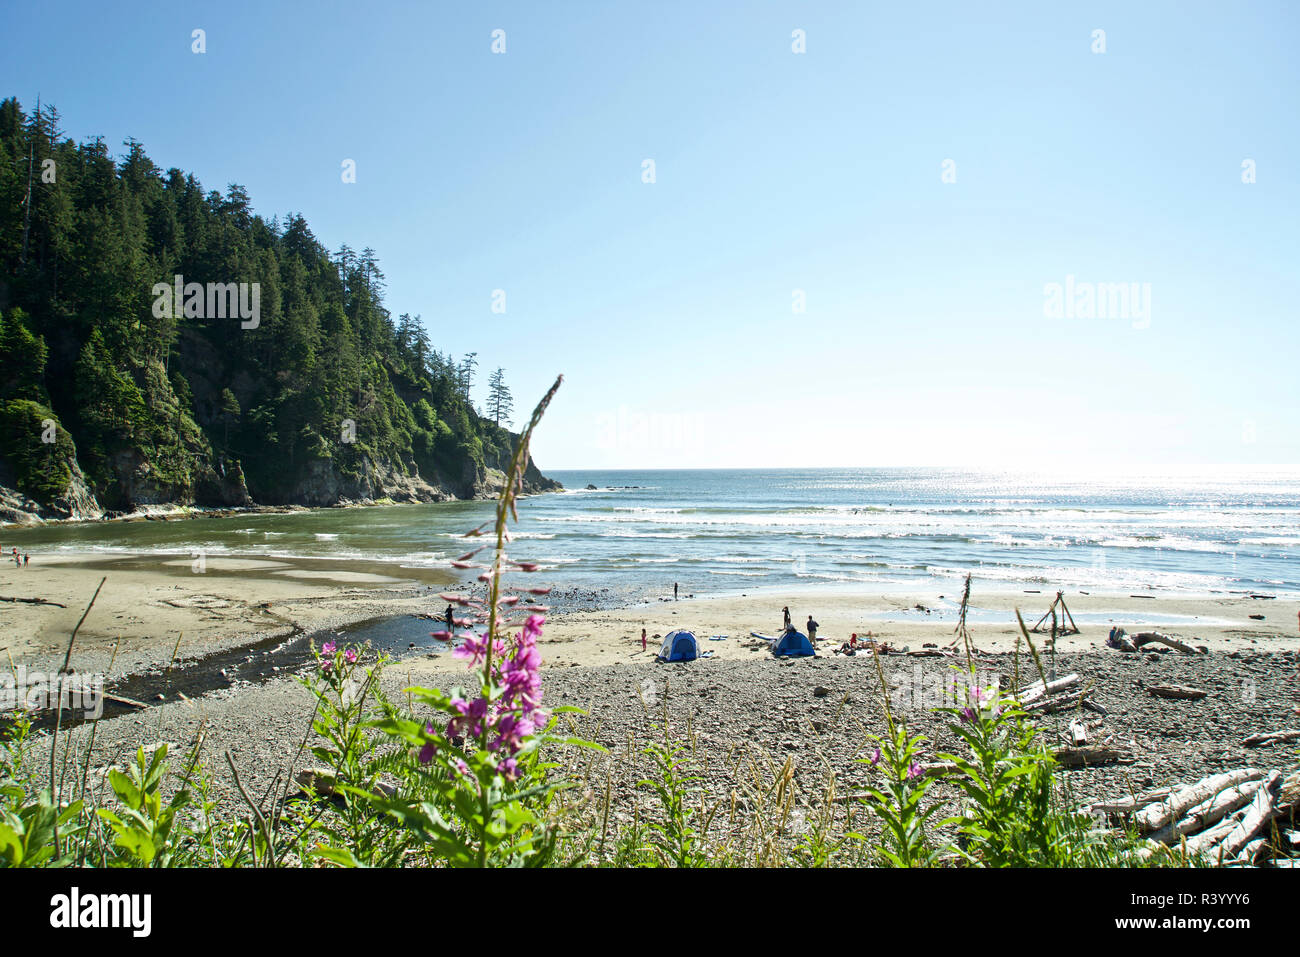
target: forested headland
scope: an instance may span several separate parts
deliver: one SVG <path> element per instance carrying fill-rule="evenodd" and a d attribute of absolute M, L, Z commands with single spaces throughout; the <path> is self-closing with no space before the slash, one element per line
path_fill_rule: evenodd
<path fill-rule="evenodd" d="M 426 501 L 492 494 L 512 453 L 514 437 L 504 426 L 510 398 L 500 369 L 492 377 L 491 415 L 479 414 L 469 396 L 478 361 L 474 355 L 455 359 L 435 348 L 417 315 L 392 316 L 384 303 L 384 278 L 373 249 L 327 251 L 300 214 L 267 219 L 254 213 L 243 187 L 206 191 L 192 174 L 156 168 L 139 142 L 129 141 L 118 159 L 101 140 L 77 143 L 60 132 L 57 109 L 43 104 L 27 115 L 12 97 L 0 103 L 0 521 L 48 517 L 89 517 L 164 504 L 212 506 L 323 505 L 377 500 Z M 557 487 L 529 464 L 527 491 Z"/>

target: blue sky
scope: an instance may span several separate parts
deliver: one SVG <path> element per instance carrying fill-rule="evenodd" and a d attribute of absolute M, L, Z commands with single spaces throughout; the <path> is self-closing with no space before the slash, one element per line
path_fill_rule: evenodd
<path fill-rule="evenodd" d="M 375 247 L 387 276 L 389 309 L 421 314 L 438 348 L 505 368 L 521 413 L 560 371 L 567 380 L 533 447 L 542 469 L 589 467 L 1166 464 L 1300 462 L 1300 241 L 1299 6 L 1288 3 L 587 3 L 165 3 L 132 5 L 131 15 L 94 2 L 9 5 L 0 47 L 0 94 L 55 103 L 72 138 L 140 139 L 156 165 L 193 171 L 209 189 L 241 182 L 263 215 L 301 211 L 326 246 Z M 1150 315 L 1097 318 L 1047 316 L 1045 285 L 1150 284 Z M 206 54 L 191 52 L 193 29 L 206 30 Z M 357 182 L 342 183 L 343 160 L 356 160 Z M 491 52 L 494 29 L 505 30 L 506 53 Z M 806 33 L 806 53 L 791 52 L 794 29 Z M 1256 183 L 1241 182 L 1245 159 L 1255 161 Z M 491 311 L 495 289 L 505 290 L 505 314 Z M 643 183 L 643 160 L 655 161 L 655 183 Z M 944 160 L 955 163 L 955 182 L 943 182 Z"/>

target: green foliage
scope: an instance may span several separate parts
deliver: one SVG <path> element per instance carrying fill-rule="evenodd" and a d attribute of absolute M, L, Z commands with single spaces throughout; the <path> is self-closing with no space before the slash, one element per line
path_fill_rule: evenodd
<path fill-rule="evenodd" d="M 59 423 L 53 411 L 34 401 L 23 399 L 0 401 L 0 458 L 7 460 L 13 470 L 15 484 L 19 491 L 40 503 L 49 505 L 68 490 L 76 457 L 76 449 L 70 435 Z"/>
<path fill-rule="evenodd" d="M 137 750 L 136 763 L 130 766 L 127 773 L 112 768 L 109 773 L 109 783 L 119 803 L 118 810 L 100 808 L 96 813 L 113 831 L 113 843 L 118 852 L 108 862 L 113 865 L 136 867 L 166 867 L 170 865 L 176 848 L 173 842 L 178 813 L 190 803 L 189 787 L 181 786 L 168 801 L 164 802 L 161 791 L 167 760 L 168 745 L 162 743 L 147 758 L 143 748 Z M 193 752 L 189 770 L 191 774 L 198 757 L 197 749 Z"/>
<path fill-rule="evenodd" d="M 44 402 L 48 401 L 43 382 L 48 353 L 44 339 L 30 330 L 28 319 L 22 309 L 13 309 L 7 317 L 0 312 L 0 397 L 9 397 Z"/>
<path fill-rule="evenodd" d="M 953 718 L 948 727 L 967 747 L 967 754 L 939 754 L 956 768 L 949 778 L 963 791 L 969 804 L 964 814 L 952 820 L 961 836 L 963 857 L 984 866 L 1045 867 L 1079 866 L 1109 862 L 1107 845 L 1089 832 L 1090 819 L 1062 807 L 1054 786 L 1056 762 L 1053 752 L 1039 741 L 1037 730 L 1014 700 L 995 687 L 981 688 L 967 683 L 965 706 L 939 709 Z M 966 679 L 974 680 L 974 671 Z"/>
<path fill-rule="evenodd" d="M 29 797 L 31 782 L 24 765 L 28 747 L 27 741 L 31 722 L 21 715 L 6 739 L 0 739 L 0 867 L 37 867 L 64 866 L 71 862 L 68 855 L 56 856 L 55 827 L 70 828 L 81 814 L 84 807 L 78 802 L 64 808 L 55 807 L 48 790 L 41 790 L 33 797 Z"/>
<path fill-rule="evenodd" d="M 53 107 L 27 117 L 14 98 L 0 102 L 0 258 L 11 305 L 0 318 L 0 401 L 28 400 L 48 408 L 70 429 L 91 489 L 108 507 L 127 508 L 141 491 L 137 476 L 148 474 L 149 496 L 186 502 L 220 487 L 199 477 L 236 470 L 255 500 L 269 503 L 302 500 L 322 459 L 341 476 L 359 481 L 367 463 L 400 473 L 416 472 L 463 495 L 486 466 L 498 467 L 509 446 L 487 437 L 497 426 L 476 414 L 468 396 L 476 360 L 457 361 L 433 348 L 418 316 L 393 319 L 384 304 L 383 276 L 374 250 L 327 252 L 301 216 L 267 220 L 255 214 L 241 185 L 207 193 L 192 175 L 157 169 L 138 142 L 128 142 L 125 156 L 115 160 L 102 142 L 76 144 L 61 133 Z M 258 284 L 260 315 L 256 328 L 241 328 L 241 316 L 221 315 L 205 293 L 201 313 L 162 306 L 155 285 L 170 291 L 178 274 L 185 284 Z M 53 184 L 37 179 L 28 205 L 26 161 L 30 154 L 38 165 L 52 157 L 59 172 Z M 340 422 L 356 423 L 356 443 L 340 442 Z"/>
<path fill-rule="evenodd" d="M 313 846 L 308 853 L 329 862 L 351 866 L 393 866 L 400 863 L 407 846 L 401 835 L 373 813 L 363 796 L 385 795 L 380 783 L 384 772 L 396 770 L 402 762 L 378 749 L 380 737 L 370 725 L 374 717 L 370 707 L 383 699 L 378 695 L 378 682 L 387 658 L 381 657 L 369 665 L 359 664 L 366 649 L 330 649 L 317 659 L 320 667 L 311 677 L 302 679 L 317 701 L 312 726 L 316 739 L 309 751 L 330 772 L 307 785 L 308 796 L 315 798 L 322 789 L 337 801 L 333 813 L 321 816 L 311 804 L 296 809 L 309 826 Z"/>
<path fill-rule="evenodd" d="M 661 817 L 648 825 L 651 837 L 648 847 L 654 851 L 659 862 L 682 868 L 704 866 L 707 859 L 699 842 L 696 824 L 697 811 L 688 806 L 687 786 L 701 779 L 697 776 L 684 773 L 684 746 L 653 742 L 644 753 L 650 756 L 658 773 L 655 777 L 641 780 L 637 787 L 649 788 L 656 794 L 660 805 Z"/>
<path fill-rule="evenodd" d="M 882 784 L 867 789 L 868 805 L 882 823 L 884 840 L 877 850 L 884 861 L 895 867 L 920 867 L 932 865 L 938 860 L 942 850 L 933 846 L 925 828 L 939 805 L 925 802 L 933 780 L 921 772 L 917 761 L 926 737 L 908 733 L 904 724 L 887 714 L 888 733 L 883 736 L 868 736 L 878 747 L 873 757 L 860 759 L 873 765 L 883 776 Z M 861 841 L 862 835 L 856 832 L 852 835 Z"/>

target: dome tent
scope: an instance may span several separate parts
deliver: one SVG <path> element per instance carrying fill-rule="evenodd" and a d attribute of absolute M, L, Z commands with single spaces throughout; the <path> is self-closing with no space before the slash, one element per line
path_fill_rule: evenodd
<path fill-rule="evenodd" d="M 808 638 L 798 631 L 792 629 L 787 631 L 772 643 L 772 655 L 779 657 L 802 656 L 813 656 L 815 652 Z"/>
<path fill-rule="evenodd" d="M 660 653 L 657 660 L 665 662 L 690 661 L 699 658 L 698 642 L 692 632 L 681 630 L 674 630 L 665 637 Z"/>

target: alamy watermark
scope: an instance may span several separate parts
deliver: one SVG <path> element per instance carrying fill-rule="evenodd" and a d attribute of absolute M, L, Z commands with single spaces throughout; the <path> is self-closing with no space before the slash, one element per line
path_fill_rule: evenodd
<path fill-rule="evenodd" d="M 1050 282 L 1044 285 L 1044 316 L 1049 319 L 1109 319 L 1130 320 L 1134 329 L 1148 329 L 1151 319 L 1151 284 L 1134 282 L 1077 282 L 1073 274 L 1067 274 L 1064 283 Z"/>
<path fill-rule="evenodd" d="M 1003 674 L 980 668 L 971 673 L 940 673 L 928 672 L 917 663 L 910 672 L 896 671 L 887 676 L 888 692 L 891 708 L 898 711 L 912 710 L 925 711 L 945 707 L 966 707 L 973 701 L 990 702 L 1001 687 Z"/>
<path fill-rule="evenodd" d="M 627 406 L 619 406 L 615 411 L 600 413 L 595 420 L 597 431 L 596 446 L 603 450 L 626 449 L 663 449 L 676 450 L 698 447 L 703 441 L 705 434 L 702 417 L 695 413 L 667 413 L 630 411 Z"/>
<path fill-rule="evenodd" d="M 173 284 L 158 282 L 151 288 L 154 297 L 153 314 L 155 318 L 187 318 L 214 319 L 241 318 L 240 328 L 248 330 L 255 329 L 260 325 L 260 283 L 185 283 L 182 274 L 175 274 Z"/>
<path fill-rule="evenodd" d="M 56 701 L 60 710 L 81 712 L 86 719 L 93 720 L 102 717 L 104 700 L 104 680 L 102 674 L 83 673 L 50 673 L 26 669 L 26 665 L 18 665 L 11 674 L 0 677 L 0 711 L 11 711 L 17 709 L 32 711 L 55 707 Z"/>

